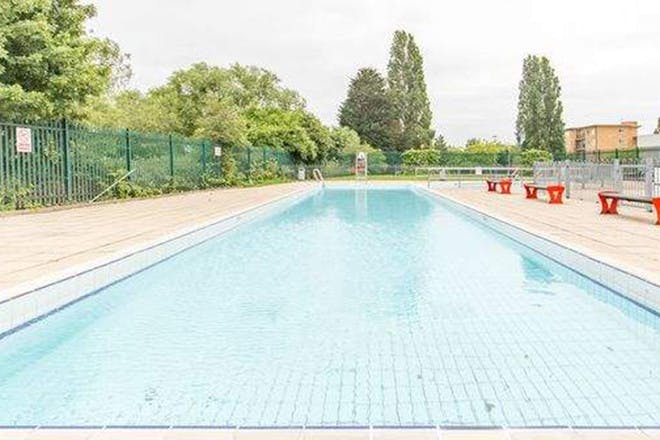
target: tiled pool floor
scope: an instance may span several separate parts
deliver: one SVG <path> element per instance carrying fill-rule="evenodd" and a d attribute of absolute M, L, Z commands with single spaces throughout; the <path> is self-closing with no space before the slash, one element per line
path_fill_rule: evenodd
<path fill-rule="evenodd" d="M 281 429 L 275 430 L 261 429 L 253 430 L 219 429 L 38 429 L 27 430 L 23 429 L 0 430 L 0 440 L 177 440 L 660 440 L 660 429 L 638 429 L 616 430 L 591 429 L 585 430 L 553 429 L 489 430 L 400 429 L 377 429 L 326 429 L 322 430 L 308 429 Z"/>

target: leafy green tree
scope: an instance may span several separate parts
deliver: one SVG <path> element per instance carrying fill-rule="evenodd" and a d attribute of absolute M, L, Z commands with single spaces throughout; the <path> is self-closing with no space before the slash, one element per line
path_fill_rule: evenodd
<path fill-rule="evenodd" d="M 325 126 L 321 122 L 316 116 L 308 112 L 296 111 L 296 113 L 302 113 L 302 125 L 309 137 L 315 145 L 316 155 L 312 158 L 318 161 L 323 161 L 329 158 L 334 148 L 334 144 L 330 134 L 330 130 Z"/>
<path fill-rule="evenodd" d="M 389 150 L 394 148 L 392 137 L 393 133 L 393 125 L 392 110 L 386 88 L 386 81 L 377 70 L 370 68 L 363 68 L 358 71 L 356 76 L 351 80 L 346 98 L 339 109 L 339 124 L 344 127 L 348 127 L 357 132 L 361 139 L 366 143 L 385 150 Z"/>
<path fill-rule="evenodd" d="M 222 100 L 215 100 L 209 99 L 204 108 L 204 110 L 194 134 L 197 137 L 210 139 L 216 143 L 227 147 L 238 146 L 244 146 L 248 144 L 247 131 L 247 120 L 239 108 L 232 103 Z"/>
<path fill-rule="evenodd" d="M 308 132 L 305 123 L 306 114 L 302 111 L 290 111 L 274 108 L 263 108 L 261 109 L 253 109 L 247 112 L 247 135 L 249 143 L 255 146 L 267 146 L 288 151 L 298 160 L 309 162 L 315 160 L 319 152 L 316 144 Z"/>
<path fill-rule="evenodd" d="M 334 127 L 330 129 L 330 134 L 333 144 L 331 158 L 338 158 L 341 154 L 354 153 L 361 151 L 364 147 L 368 147 L 368 145 L 363 143 L 358 133 L 349 127 Z"/>
<path fill-rule="evenodd" d="M 561 89 L 558 78 L 548 59 L 543 56 L 529 55 L 524 59 L 522 77 L 519 86 L 518 115 L 516 122 L 516 138 L 519 145 L 524 149 L 534 148 L 548 151 L 556 158 L 562 158 L 565 154 L 564 136 L 563 107 L 560 99 Z"/>
<path fill-rule="evenodd" d="M 394 114 L 396 134 L 395 139 L 397 149 L 403 151 L 425 145 L 430 145 L 434 136 L 434 132 L 431 128 L 432 117 L 423 68 L 423 58 L 413 36 L 405 31 L 398 30 L 394 34 L 390 55 L 387 78 L 390 98 Z"/>
<path fill-rule="evenodd" d="M 82 118 L 82 108 L 89 98 L 102 95 L 116 82 L 121 82 L 121 77 L 127 74 L 124 55 L 120 52 L 118 46 L 109 40 L 89 36 L 84 25 L 96 12 L 94 6 L 82 4 L 77 0 L 3 0 L 0 12 L 0 119 L 28 120 L 65 117 Z"/>

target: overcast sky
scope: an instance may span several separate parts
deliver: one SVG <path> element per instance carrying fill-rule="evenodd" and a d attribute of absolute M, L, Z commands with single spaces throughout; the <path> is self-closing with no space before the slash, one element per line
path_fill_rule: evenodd
<path fill-rule="evenodd" d="M 99 13 L 91 26 L 96 35 L 113 38 L 131 55 L 133 72 L 132 86 L 144 90 L 163 83 L 173 71 L 199 61 L 225 66 L 234 62 L 262 66 L 275 72 L 287 87 L 297 90 L 307 99 L 308 107 L 326 123 L 335 125 L 338 106 L 344 98 L 349 80 L 360 67 L 373 66 L 385 72 L 393 30 L 404 29 L 414 34 L 424 56 L 426 79 L 436 127 L 452 144 L 463 144 L 470 136 L 512 140 L 522 59 L 528 52 L 548 55 L 559 76 L 563 90 L 564 116 L 568 126 L 636 120 L 642 124 L 641 133 L 651 132 L 660 113 L 660 0 L 500 0 L 459 0 L 455 1 L 417 0 L 234 0 L 94 0 Z"/>

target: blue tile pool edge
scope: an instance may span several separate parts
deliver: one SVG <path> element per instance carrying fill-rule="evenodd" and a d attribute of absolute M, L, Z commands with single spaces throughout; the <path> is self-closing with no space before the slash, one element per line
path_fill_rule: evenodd
<path fill-rule="evenodd" d="M 617 295 L 660 317 L 660 286 L 650 281 L 612 265 L 522 228 L 495 217 L 494 216 L 449 197 L 420 186 L 410 185 L 415 191 L 438 201 L 452 210 L 465 216 L 496 232 L 505 236 L 519 244 L 540 254 L 558 264 L 589 279 L 613 292 Z"/>
<path fill-rule="evenodd" d="M 58 274 L 36 286 L 30 283 L 28 288 L 17 287 L 18 292 L 7 298 L 0 301 L 0 340 L 69 306 L 135 274 L 191 248 L 248 223 L 281 210 L 284 210 L 319 192 L 320 187 L 315 186 L 301 189 L 237 212 L 174 232 L 156 240 L 119 253 L 101 261 L 95 261 L 74 267 L 63 274 Z"/>

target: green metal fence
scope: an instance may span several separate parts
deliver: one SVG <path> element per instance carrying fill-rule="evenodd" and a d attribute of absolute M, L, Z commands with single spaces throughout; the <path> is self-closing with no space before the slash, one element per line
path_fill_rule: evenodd
<path fill-rule="evenodd" d="M 235 157 L 237 165 L 233 180 L 258 180 L 293 173 L 294 165 L 289 153 L 260 147 L 216 151 L 216 146 L 209 141 L 178 136 L 119 130 L 98 129 L 71 125 L 63 121 L 38 125 L 29 125 L 0 122 L 0 207 L 21 208 L 38 205 L 44 206 L 89 201 L 130 172 L 122 183 L 108 192 L 106 197 L 129 195 L 146 195 L 177 190 L 193 189 L 213 185 L 223 184 L 223 161 L 229 156 Z M 122 194 L 121 190 L 137 192 L 136 194 Z"/>

